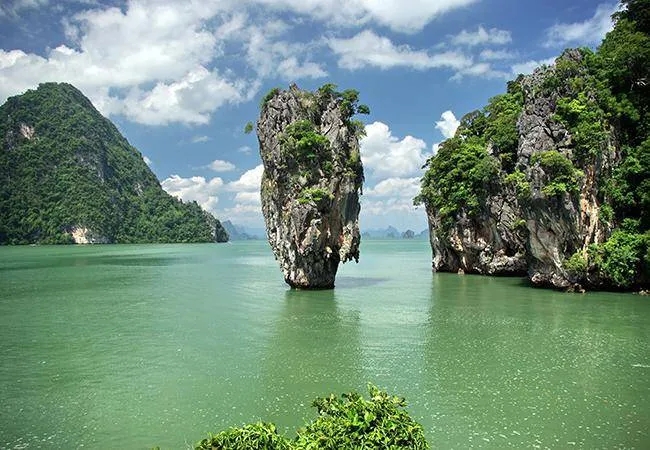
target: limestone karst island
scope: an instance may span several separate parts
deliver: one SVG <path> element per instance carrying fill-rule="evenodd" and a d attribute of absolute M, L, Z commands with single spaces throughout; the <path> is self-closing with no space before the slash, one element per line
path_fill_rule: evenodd
<path fill-rule="evenodd" d="M 363 124 L 351 118 L 358 112 L 369 113 L 368 106 L 358 104 L 358 92 L 353 90 L 337 92 L 334 85 L 325 85 L 313 93 L 300 90 L 295 84 L 286 91 L 273 90 L 263 99 L 261 115 L 257 125 L 260 153 L 264 166 L 261 189 L 262 208 L 270 245 L 281 267 L 286 282 L 292 287 L 305 288 L 333 288 L 339 263 L 354 259 L 358 262 L 360 239 L 358 220 L 360 207 L 359 197 L 364 177 L 359 148 L 359 138 L 363 131 Z"/>

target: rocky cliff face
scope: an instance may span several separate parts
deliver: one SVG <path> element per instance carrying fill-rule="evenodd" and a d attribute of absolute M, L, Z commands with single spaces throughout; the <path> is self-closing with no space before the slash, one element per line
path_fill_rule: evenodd
<path fill-rule="evenodd" d="M 493 168 L 488 181 L 475 189 L 479 198 L 479 205 L 473 211 L 463 203 L 450 215 L 434 201 L 424 199 L 429 222 L 434 270 L 499 275 L 528 275 L 533 284 L 565 288 L 579 288 L 577 279 L 565 269 L 564 262 L 577 252 L 586 253 L 589 245 L 603 243 L 609 236 L 612 228 L 607 221 L 599 220 L 599 211 L 603 200 L 599 193 L 599 187 L 618 160 L 616 133 L 610 124 L 604 125 L 597 150 L 585 155 L 580 154 L 580 143 L 558 113 L 558 104 L 568 104 L 576 95 L 564 78 L 568 69 L 574 78 L 582 77 L 582 54 L 578 51 L 568 51 L 551 67 L 539 69 L 532 75 L 521 78 L 511 85 L 512 91 L 508 94 L 518 106 L 514 147 L 510 154 L 493 143 L 489 136 L 499 136 L 493 129 L 475 120 L 461 125 L 455 138 L 458 146 L 469 145 L 475 134 L 486 133 L 488 137 L 478 143 L 484 146 L 484 166 Z M 486 121 L 496 120 L 498 107 L 482 116 Z"/>
<path fill-rule="evenodd" d="M 363 179 L 358 140 L 359 127 L 350 119 L 356 108 L 356 98 L 346 100 L 338 93 L 322 88 L 316 93 L 305 92 L 292 85 L 287 91 L 271 91 L 265 100 L 257 126 L 260 153 L 264 166 L 261 190 L 262 211 L 265 219 L 268 238 L 276 258 L 279 262 L 286 282 L 295 288 L 333 288 L 339 263 L 359 258 L 360 231 L 358 226 L 359 200 Z"/>

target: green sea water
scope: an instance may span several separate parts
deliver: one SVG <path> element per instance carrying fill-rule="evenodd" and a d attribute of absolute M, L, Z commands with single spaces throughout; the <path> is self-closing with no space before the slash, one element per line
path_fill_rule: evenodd
<path fill-rule="evenodd" d="M 407 398 L 409 412 L 424 426 L 428 440 L 435 448 L 650 448 L 650 298 L 635 295 L 610 293 L 568 294 L 530 288 L 521 279 L 432 274 L 427 241 L 363 241 L 360 263 L 340 266 L 335 291 L 289 291 L 266 241 L 211 245 L 76 246 L 0 247 L 0 448 L 50 448 L 145 449 L 157 445 L 169 449 L 186 448 L 211 432 L 259 420 L 272 421 L 288 433 L 316 415 L 310 400 L 319 395 L 366 389 L 367 381 Z"/>

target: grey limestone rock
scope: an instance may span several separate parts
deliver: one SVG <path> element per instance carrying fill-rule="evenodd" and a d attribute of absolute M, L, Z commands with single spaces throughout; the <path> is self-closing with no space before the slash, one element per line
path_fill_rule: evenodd
<path fill-rule="evenodd" d="M 294 83 L 288 90 L 273 92 L 263 104 L 257 127 L 260 153 L 264 167 L 261 188 L 262 211 L 265 219 L 268 240 L 288 284 L 296 288 L 326 289 L 333 288 L 339 263 L 355 259 L 358 263 L 360 238 L 358 219 L 360 208 L 359 199 L 363 178 L 357 133 L 348 113 L 341 108 L 341 97 L 330 93 L 301 91 Z"/>
<path fill-rule="evenodd" d="M 530 188 L 530 198 L 521 201 L 513 187 L 503 181 L 506 174 L 502 171 L 481 207 L 478 217 L 469 218 L 464 211 L 457 213 L 451 230 L 444 230 L 438 212 L 427 204 L 434 270 L 456 272 L 504 275 L 527 274 L 533 284 L 573 290 L 578 281 L 563 269 L 563 263 L 574 253 L 586 250 L 590 244 L 604 242 L 611 232 L 608 224 L 599 220 L 598 186 L 620 157 L 615 132 L 612 126 L 602 149 L 588 162 L 579 165 L 572 154 L 573 143 L 570 131 L 554 117 L 558 98 L 571 95 L 568 86 L 561 85 L 549 90 L 542 87 L 547 78 L 555 75 L 556 65 L 541 68 L 521 80 L 524 97 L 524 105 L 517 122 L 519 138 L 516 159 L 516 168 L 523 173 Z M 550 150 L 556 151 L 575 163 L 583 174 L 579 182 L 579 191 L 552 195 L 542 189 L 549 183 L 549 177 L 533 156 Z M 578 50 L 568 50 L 557 60 L 566 59 L 579 62 L 582 56 Z"/>

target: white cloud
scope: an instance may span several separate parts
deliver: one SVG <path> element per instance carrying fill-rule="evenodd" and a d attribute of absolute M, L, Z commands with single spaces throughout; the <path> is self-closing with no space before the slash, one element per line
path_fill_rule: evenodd
<path fill-rule="evenodd" d="M 384 216 L 395 216 L 397 212 L 397 215 L 402 222 L 405 218 L 405 215 L 418 218 L 422 220 L 423 213 L 415 207 L 411 198 L 393 198 L 382 200 L 370 200 L 372 199 L 362 197 L 361 202 L 362 207 L 361 212 L 362 216 L 380 217 Z"/>
<path fill-rule="evenodd" d="M 483 62 L 477 63 L 459 70 L 450 79 L 456 81 L 461 81 L 464 77 L 468 76 L 486 78 L 502 78 L 507 79 L 511 75 L 509 73 L 494 69 L 490 63 Z"/>
<path fill-rule="evenodd" d="M 522 74 L 526 75 L 531 73 L 537 68 L 543 65 L 552 65 L 555 61 L 555 57 L 542 60 L 532 60 L 520 63 L 515 64 L 511 66 L 511 74 L 515 76 Z"/>
<path fill-rule="evenodd" d="M 371 197 L 405 197 L 411 199 L 416 196 L 420 188 L 420 177 L 413 177 L 411 178 L 391 178 L 385 179 L 379 182 L 371 189 L 364 191 L 364 195 Z"/>
<path fill-rule="evenodd" d="M 78 13 L 65 21 L 66 36 L 73 41 L 72 47 L 63 45 L 48 51 L 42 56 L 17 50 L 11 51 L 0 50 L 0 100 L 34 87 L 42 81 L 67 81 L 81 89 L 104 114 L 121 114 L 136 122 L 153 125 L 175 122 L 198 124 L 208 123 L 211 112 L 225 104 L 243 101 L 254 95 L 256 84 L 223 73 L 213 66 L 223 54 L 222 45 L 211 28 L 211 23 L 219 21 L 223 6 L 217 2 L 192 3 L 159 1 L 133 0 L 127 3 L 124 12 L 118 8 L 97 8 Z"/>
<path fill-rule="evenodd" d="M 441 116 L 441 120 L 436 122 L 435 128 L 439 130 L 446 139 L 453 137 L 457 129 L 460 124 L 460 122 L 455 116 L 452 111 L 448 110 L 443 112 Z M 437 152 L 437 146 L 434 150 L 434 153 Z"/>
<path fill-rule="evenodd" d="M 419 31 L 428 23 L 435 18 L 454 9 L 464 7 L 476 2 L 478 0 L 441 0 L 433 1 L 411 0 L 361 0 L 361 2 L 370 15 L 381 24 L 388 26 L 397 31 L 407 32 L 411 33 Z"/>
<path fill-rule="evenodd" d="M 284 79 L 293 81 L 303 78 L 320 78 L 328 74 L 319 64 L 309 61 L 308 58 L 301 62 L 296 55 L 309 54 L 310 49 L 321 45 L 316 43 L 306 44 L 279 39 L 290 27 L 285 23 L 278 20 L 270 20 L 261 25 L 256 25 L 240 30 L 239 39 L 246 41 L 246 58 L 249 65 L 262 77 L 277 76 Z"/>
<path fill-rule="evenodd" d="M 218 201 L 217 193 L 220 191 L 224 184 L 222 179 L 218 177 L 207 180 L 204 177 L 196 176 L 188 178 L 183 178 L 177 175 L 173 175 L 160 182 L 163 189 L 172 195 L 185 201 L 195 201 L 204 209 L 211 212 L 215 212 Z"/>
<path fill-rule="evenodd" d="M 482 60 L 492 61 L 499 60 L 505 60 L 512 59 L 516 57 L 515 53 L 507 50 L 500 50 L 486 49 L 480 52 L 479 58 Z"/>
<path fill-rule="evenodd" d="M 348 39 L 329 39 L 328 44 L 331 49 L 339 58 L 338 65 L 344 69 L 355 70 L 370 66 L 385 69 L 396 67 L 408 67 L 420 70 L 439 68 L 461 69 L 470 66 L 472 62 L 470 58 L 460 53 L 451 51 L 435 54 L 431 54 L 422 50 L 414 50 L 406 45 L 395 45 L 390 39 L 376 35 L 373 31 L 365 30 Z"/>
<path fill-rule="evenodd" d="M 433 1 L 413 0 L 331 0 L 327 1 L 319 0 L 255 0 L 259 3 L 283 10 L 290 10 L 297 13 L 307 15 L 326 22 L 346 26 L 357 26 L 375 22 L 388 27 L 395 31 L 414 33 L 420 31 L 423 27 L 434 19 L 452 10 L 468 6 L 479 0 L 437 0 Z"/>
<path fill-rule="evenodd" d="M 204 143 L 210 141 L 211 139 L 210 137 L 205 135 L 200 135 L 202 136 L 195 136 L 191 139 L 191 143 Z"/>
<path fill-rule="evenodd" d="M 250 204 L 238 203 L 231 207 L 222 209 L 217 212 L 217 216 L 220 218 L 228 218 L 239 225 L 243 225 L 255 228 L 259 228 L 264 227 L 264 222 L 260 206 L 255 204 Z"/>
<path fill-rule="evenodd" d="M 143 154 L 143 159 L 146 164 L 151 167 L 153 163 L 151 159 L 144 155 Z"/>
<path fill-rule="evenodd" d="M 560 47 L 568 44 L 577 45 L 598 44 L 613 27 L 613 23 L 610 16 L 618 10 L 618 3 L 603 3 L 598 6 L 593 16 L 585 21 L 571 23 L 555 24 L 546 31 L 545 47 Z"/>
<path fill-rule="evenodd" d="M 237 203 L 246 204 L 261 205 L 260 191 L 258 190 L 253 192 L 239 192 L 235 195 L 234 200 Z"/>
<path fill-rule="evenodd" d="M 512 41 L 511 34 L 509 31 L 492 28 L 487 30 L 481 26 L 479 26 L 476 32 L 472 31 L 462 30 L 459 34 L 452 37 L 451 42 L 457 45 L 473 46 L 482 45 L 501 45 L 509 43 Z"/>
<path fill-rule="evenodd" d="M 242 146 L 238 148 L 237 151 L 244 154 L 250 154 L 252 151 L 251 147 L 247 146 Z"/>
<path fill-rule="evenodd" d="M 257 227 L 263 222 L 262 217 L 260 204 L 261 204 L 260 194 L 261 180 L 263 172 L 263 165 L 260 164 L 254 168 L 246 171 L 235 181 L 228 183 L 226 187 L 228 191 L 235 192 L 233 199 L 234 205 L 219 212 L 222 217 L 227 217 L 239 224 L 246 224 Z"/>
<path fill-rule="evenodd" d="M 261 182 L 263 171 L 263 165 L 261 164 L 254 168 L 247 171 L 243 173 L 239 179 L 228 184 L 228 189 L 232 191 L 242 192 L 246 192 L 259 191 L 261 186 Z"/>
<path fill-rule="evenodd" d="M 14 17 L 20 14 L 21 11 L 31 9 L 36 9 L 40 7 L 45 6 L 49 3 L 49 0 L 3 0 L 2 5 L 0 5 L 0 17 L 6 16 L 7 17 Z"/>
<path fill-rule="evenodd" d="M 371 171 L 375 177 L 405 177 L 410 175 L 419 174 L 422 165 L 426 160 L 425 152 L 427 147 L 424 141 L 408 135 L 402 139 L 393 136 L 388 126 L 381 122 L 375 122 L 366 126 L 366 136 L 360 141 L 362 161 L 365 169 Z"/>
<path fill-rule="evenodd" d="M 282 75 L 283 78 L 290 80 L 295 80 L 303 78 L 321 78 L 327 76 L 327 72 L 320 66 L 322 65 L 316 63 L 307 61 L 308 62 L 299 63 L 296 57 L 292 56 L 280 62 L 277 68 L 278 73 Z"/>
<path fill-rule="evenodd" d="M 235 169 L 235 165 L 233 163 L 226 161 L 217 159 L 212 162 L 207 167 L 216 172 L 224 172 L 231 171 Z"/>

